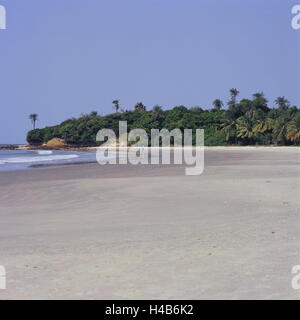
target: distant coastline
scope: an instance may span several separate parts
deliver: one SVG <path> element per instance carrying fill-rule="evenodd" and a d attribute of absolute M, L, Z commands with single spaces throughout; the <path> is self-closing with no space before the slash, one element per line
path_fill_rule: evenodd
<path fill-rule="evenodd" d="M 16 145 L 12 144 L 0 144 L 0 150 L 45 150 L 72 151 L 91 151 L 95 149 L 96 147 L 73 146 L 67 146 L 67 145 L 63 147 L 55 147 L 44 145 L 32 145 L 20 144 Z"/>
<path fill-rule="evenodd" d="M 28 145 L 16 144 L 0 144 L 0 150 L 16 150 L 24 148 L 28 147 L 26 146 Z"/>
<path fill-rule="evenodd" d="M 157 105 L 150 110 L 141 102 L 137 103 L 132 110 L 123 110 L 119 104 L 119 100 L 113 101 L 115 112 L 107 115 L 100 115 L 97 111 L 93 111 L 88 114 L 83 114 L 78 118 L 70 118 L 57 125 L 40 128 L 34 128 L 38 115 L 34 114 L 30 115 L 33 125 L 33 129 L 27 133 L 26 141 L 30 144 L 42 146 L 46 144 L 53 147 L 76 146 L 97 146 L 96 141 L 97 134 L 103 129 L 111 130 L 115 135 L 115 139 L 120 137 L 120 123 L 126 123 L 129 132 L 134 129 L 143 129 L 148 141 L 145 145 L 149 145 L 152 138 L 152 130 L 166 130 L 170 133 L 174 130 L 179 130 L 183 134 L 185 129 L 192 130 L 192 144 L 196 146 L 196 129 L 204 129 L 204 146 L 230 146 L 234 145 L 241 146 L 267 146 L 278 145 L 283 146 L 300 145 L 300 111 L 298 107 L 293 105 L 284 97 L 278 97 L 272 106 L 262 92 L 254 93 L 251 99 L 242 98 L 239 102 L 237 98 L 239 91 L 233 87 L 229 92 L 231 97 L 224 109 L 225 103 L 219 99 L 214 100 L 211 108 L 192 107 L 188 108 L 183 105 L 177 106 L 167 110 Z"/>

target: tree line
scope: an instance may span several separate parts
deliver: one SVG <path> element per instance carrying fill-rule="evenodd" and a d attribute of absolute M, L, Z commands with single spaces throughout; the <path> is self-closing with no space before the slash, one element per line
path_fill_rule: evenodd
<path fill-rule="evenodd" d="M 96 146 L 96 135 L 99 130 L 105 128 L 112 129 L 118 136 L 119 121 L 127 121 L 129 131 L 138 127 L 147 131 L 150 142 L 151 129 L 160 129 L 165 128 L 171 131 L 176 128 L 183 129 L 205 129 L 205 145 L 210 146 L 241 145 L 300 145 L 300 110 L 295 106 L 291 106 L 289 101 L 284 97 L 278 97 L 274 102 L 277 107 L 271 107 L 263 92 L 253 94 L 252 99 L 242 99 L 238 102 L 239 91 L 234 88 L 230 90 L 230 98 L 225 109 L 223 101 L 216 99 L 209 110 L 198 107 L 187 108 L 181 105 L 165 111 L 161 106 L 156 105 L 150 110 L 141 102 L 137 103 L 132 110 L 122 110 L 119 100 L 113 100 L 114 113 L 102 116 L 95 110 L 88 114 L 83 114 L 78 118 L 71 118 L 58 125 L 29 131 L 27 135 L 28 144 L 43 144 L 54 138 L 64 139 L 67 144 L 79 146 Z M 34 114 L 29 117 L 35 125 L 38 115 Z"/>

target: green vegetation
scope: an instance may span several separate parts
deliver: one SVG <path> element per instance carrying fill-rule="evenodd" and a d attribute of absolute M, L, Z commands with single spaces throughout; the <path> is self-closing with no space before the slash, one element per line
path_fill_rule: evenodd
<path fill-rule="evenodd" d="M 170 110 L 164 110 L 159 106 L 154 106 L 150 112 L 142 102 L 137 103 L 132 110 L 120 110 L 119 100 L 112 101 L 116 112 L 102 117 L 95 111 L 77 118 L 71 118 L 56 126 L 30 130 L 27 135 L 27 141 L 31 144 L 44 144 L 53 138 L 63 138 L 69 145 L 84 146 L 96 145 L 96 135 L 99 130 L 105 128 L 113 129 L 118 136 L 119 121 L 127 121 L 129 130 L 137 128 L 145 129 L 150 138 L 151 129 L 160 129 L 164 128 L 171 130 L 175 128 L 184 129 L 205 129 L 205 145 L 210 146 L 237 145 L 300 145 L 300 109 L 294 106 L 290 107 L 290 102 L 283 97 L 278 97 L 275 101 L 276 108 L 271 108 L 263 93 L 254 93 L 252 100 L 247 99 L 237 100 L 239 93 L 238 89 L 231 89 L 227 110 L 222 109 L 224 104 L 219 98 L 214 101 L 211 110 L 206 110 L 199 107 L 193 107 L 188 109 L 184 106 L 177 106 Z M 35 126 L 36 118 L 32 120 Z"/>

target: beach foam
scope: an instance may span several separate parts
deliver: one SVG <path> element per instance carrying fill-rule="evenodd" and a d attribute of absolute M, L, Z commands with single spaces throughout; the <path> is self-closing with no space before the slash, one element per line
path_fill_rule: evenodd
<path fill-rule="evenodd" d="M 40 155 L 46 155 L 53 154 L 53 151 L 47 150 L 36 150 L 35 152 L 39 154 Z"/>
<path fill-rule="evenodd" d="M 78 155 L 72 154 L 70 155 L 56 155 L 46 156 L 26 157 L 15 157 L 3 159 L 0 160 L 0 164 L 17 163 L 23 163 L 40 162 L 51 161 L 62 160 L 66 160 L 71 159 L 78 158 Z"/>

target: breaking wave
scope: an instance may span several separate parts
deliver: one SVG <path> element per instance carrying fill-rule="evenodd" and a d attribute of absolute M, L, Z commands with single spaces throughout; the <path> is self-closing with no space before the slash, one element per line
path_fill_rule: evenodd
<path fill-rule="evenodd" d="M 78 158 L 78 155 L 72 154 L 70 155 L 54 155 L 50 156 L 22 157 L 15 157 L 3 159 L 0 160 L 0 164 L 17 163 L 22 163 L 41 162 L 49 161 L 66 160 L 71 159 Z M 52 154 L 52 150 L 51 153 L 46 153 L 47 154 Z M 45 153 L 40 153 L 38 154 L 44 154 L 45 156 Z"/>
<path fill-rule="evenodd" d="M 53 151 L 45 150 L 36 150 L 35 152 L 40 155 L 46 155 L 53 154 Z"/>

